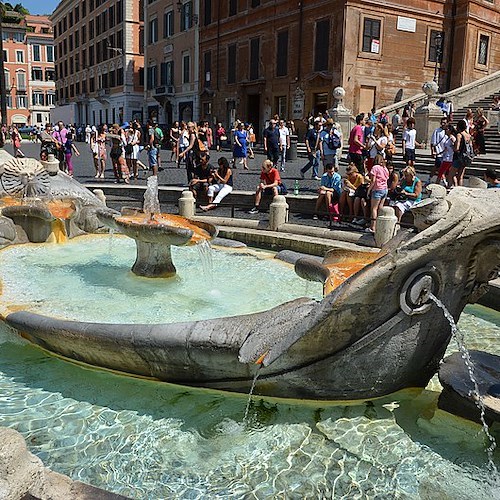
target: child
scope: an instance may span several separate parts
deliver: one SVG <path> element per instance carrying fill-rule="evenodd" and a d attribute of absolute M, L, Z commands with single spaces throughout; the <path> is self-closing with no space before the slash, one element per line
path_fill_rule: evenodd
<path fill-rule="evenodd" d="M 402 144 L 402 148 L 403 156 L 407 166 L 414 166 L 415 162 L 415 147 L 422 147 L 421 143 L 417 142 L 416 138 L 415 121 L 414 117 L 410 117 L 407 121 L 407 127 L 403 134 Z"/>
<path fill-rule="evenodd" d="M 64 145 L 65 160 L 67 168 L 67 172 L 72 178 L 74 171 L 72 161 L 72 156 L 75 152 L 76 156 L 80 156 L 80 154 L 73 142 L 73 134 L 70 132 L 68 132 L 66 138 L 66 142 Z"/>

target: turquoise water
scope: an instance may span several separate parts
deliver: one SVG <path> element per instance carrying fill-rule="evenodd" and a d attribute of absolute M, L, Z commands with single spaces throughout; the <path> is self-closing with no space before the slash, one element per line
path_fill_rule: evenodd
<path fill-rule="evenodd" d="M 151 279 L 138 277 L 130 271 L 136 256 L 135 243 L 132 239 L 117 235 L 78 238 L 61 245 L 18 245 L 1 251 L 0 276 L 3 286 L 0 304 L 15 305 L 34 312 L 72 320 L 109 323 L 164 323 L 188 321 L 244 314 L 266 310 L 298 297 L 307 296 L 321 299 L 323 286 L 302 279 L 295 274 L 292 266 L 274 258 L 272 253 L 252 249 L 236 250 L 214 250 L 208 255 L 197 247 L 172 247 L 173 260 L 177 268 L 177 276 L 171 279 Z"/>
<path fill-rule="evenodd" d="M 0 424 L 17 429 L 26 438 L 29 448 L 53 469 L 80 480 L 138 499 L 187 498 L 354 498 L 491 499 L 500 497 L 500 482 L 487 467 L 483 436 L 479 427 L 439 411 L 434 413 L 437 393 L 405 391 L 374 402 L 354 406 L 253 399 L 248 422 L 242 423 L 247 397 L 141 380 L 85 368 L 54 358 L 20 340 L 4 328 L 0 333 Z M 500 314 L 476 307 L 467 309 L 459 324 L 465 333 L 470 348 L 481 348 L 500 354 Z M 497 449 L 494 460 L 500 466 L 500 455 Z M 498 427 L 494 434 L 500 439 Z"/>

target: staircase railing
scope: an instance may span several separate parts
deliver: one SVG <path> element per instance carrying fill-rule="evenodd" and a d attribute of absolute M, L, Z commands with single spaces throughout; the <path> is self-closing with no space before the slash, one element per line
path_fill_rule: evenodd
<path fill-rule="evenodd" d="M 500 93 L 500 71 L 497 71 L 482 78 L 465 85 L 457 88 L 445 93 L 434 96 L 436 100 L 442 97 L 447 100 L 451 100 L 455 109 L 465 107 L 480 99 L 496 93 Z M 423 103 L 426 96 L 423 92 L 405 99 L 385 106 L 381 106 L 377 113 L 383 109 L 388 113 L 392 112 L 399 108 L 403 108 L 410 101 L 416 104 L 417 107 Z"/>

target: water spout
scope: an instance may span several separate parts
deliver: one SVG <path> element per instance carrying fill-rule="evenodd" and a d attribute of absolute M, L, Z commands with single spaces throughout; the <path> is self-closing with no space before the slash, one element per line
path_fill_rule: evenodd
<path fill-rule="evenodd" d="M 485 406 L 483 397 L 480 393 L 479 388 L 475 374 L 475 367 L 465 343 L 465 338 L 455 322 L 453 317 L 444 304 L 435 296 L 430 292 L 428 296 L 443 312 L 444 316 L 450 324 L 452 336 L 456 343 L 467 370 L 470 379 L 474 388 L 470 395 L 472 396 L 474 401 L 480 412 L 480 420 L 485 434 L 490 444 L 486 449 L 488 457 L 488 463 L 492 470 L 497 474 L 497 469 L 493 461 L 493 453 L 497 445 L 495 440 L 489 431 L 485 418 Z"/>
<path fill-rule="evenodd" d="M 255 388 L 256 382 L 260 373 L 261 367 L 262 369 L 262 364 L 259 364 L 254 376 L 251 387 L 249 393 L 247 404 L 245 410 L 243 422 L 246 424 L 247 422 L 248 415 L 252 398 L 253 392 Z"/>

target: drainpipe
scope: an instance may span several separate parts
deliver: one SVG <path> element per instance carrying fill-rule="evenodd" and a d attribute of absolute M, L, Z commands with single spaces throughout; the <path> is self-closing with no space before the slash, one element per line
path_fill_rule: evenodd
<path fill-rule="evenodd" d="M 0 125 L 4 123 L 8 125 L 7 112 L 7 105 L 6 86 L 4 66 L 3 53 L 3 32 L 2 28 L 3 18 L 3 12 L 1 8 L 0 11 L 0 69 L 0 107 L 1 121 Z M 4 147 L 1 143 L 0 147 Z"/>
<path fill-rule="evenodd" d="M 302 49 L 303 29 L 303 1 L 299 1 L 299 24 L 298 45 L 299 49 L 298 54 L 297 80 L 297 85 L 300 86 L 301 74 Z"/>
<path fill-rule="evenodd" d="M 455 37 L 456 23 L 456 12 L 457 8 L 456 4 L 456 0 L 453 0 L 452 5 L 452 17 L 450 33 L 450 39 L 448 43 L 449 50 L 448 51 L 449 58 L 448 56 L 447 79 L 447 91 L 450 90 L 452 74 L 454 49 L 453 51 Z"/>
<path fill-rule="evenodd" d="M 216 81 L 216 87 L 217 91 L 220 91 L 219 87 L 220 61 L 220 8 L 221 0 L 218 0 L 217 5 L 217 33 L 216 52 L 216 56 L 217 60 L 216 65 L 216 74 L 217 72 Z"/>

